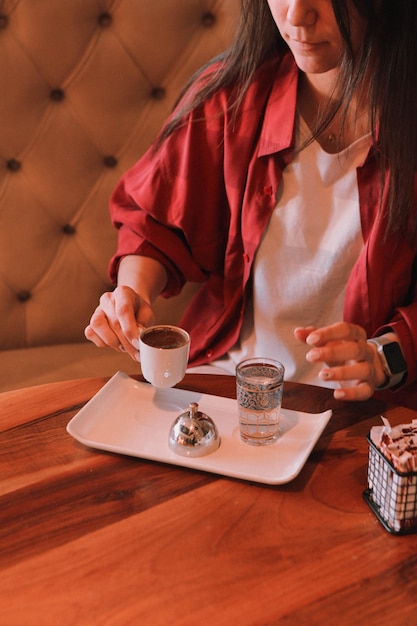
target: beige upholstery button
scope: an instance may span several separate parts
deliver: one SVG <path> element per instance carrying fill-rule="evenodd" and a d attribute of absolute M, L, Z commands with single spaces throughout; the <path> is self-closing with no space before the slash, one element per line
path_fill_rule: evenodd
<path fill-rule="evenodd" d="M 29 291 L 25 290 L 21 290 L 21 291 L 17 293 L 17 297 L 18 301 L 23 303 L 29 301 L 27 300 L 31 299 L 32 295 Z"/>
<path fill-rule="evenodd" d="M 103 13 L 99 15 L 98 20 L 98 24 L 102 27 L 107 27 L 111 24 L 112 20 L 112 16 L 108 13 L 107 12 L 103 12 Z"/>
<path fill-rule="evenodd" d="M 12 158 L 8 160 L 6 165 L 8 170 L 15 172 L 21 169 L 21 163 L 17 160 Z"/>
<path fill-rule="evenodd" d="M 72 235 L 76 233 L 76 228 L 74 225 L 70 224 L 65 224 L 62 228 L 62 232 L 68 235 Z"/>
<path fill-rule="evenodd" d="M 210 12 L 206 12 L 202 17 L 202 24 L 207 28 L 209 28 L 213 27 L 216 22 L 216 16 L 212 13 Z"/>
<path fill-rule="evenodd" d="M 108 155 L 103 158 L 103 162 L 105 166 L 109 168 L 113 168 L 117 166 L 118 162 L 118 160 L 115 156 L 109 155 Z"/>
<path fill-rule="evenodd" d="M 63 90 L 59 88 L 54 88 L 56 89 L 52 89 L 50 93 L 50 99 L 53 101 L 58 102 L 63 100 L 65 95 Z"/>
<path fill-rule="evenodd" d="M 166 90 L 162 87 L 154 87 L 151 92 L 151 97 L 156 100 L 160 100 L 164 98 L 166 94 Z"/>

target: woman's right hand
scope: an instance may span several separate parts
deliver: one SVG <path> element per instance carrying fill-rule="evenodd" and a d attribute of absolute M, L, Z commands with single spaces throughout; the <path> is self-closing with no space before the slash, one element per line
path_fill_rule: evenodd
<path fill-rule="evenodd" d="M 129 286 L 121 285 L 111 292 L 107 292 L 102 295 L 99 303 L 92 316 L 89 324 L 84 331 L 86 338 L 99 347 L 110 347 L 116 350 L 128 353 L 135 360 L 139 360 L 139 335 L 142 329 L 154 323 L 155 317 L 150 303 Z"/>

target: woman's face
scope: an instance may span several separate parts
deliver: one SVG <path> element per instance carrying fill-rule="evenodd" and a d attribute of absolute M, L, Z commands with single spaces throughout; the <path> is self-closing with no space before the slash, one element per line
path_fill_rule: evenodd
<path fill-rule="evenodd" d="M 289 47 L 300 70 L 308 74 L 320 74 L 336 69 L 340 65 L 341 53 L 345 48 L 345 44 L 340 33 L 335 17 L 331 0 L 268 0 L 268 4 L 275 22 L 283 38 Z M 363 40 L 364 32 L 364 24 L 356 12 L 351 7 L 351 34 L 353 49 L 357 50 Z"/>

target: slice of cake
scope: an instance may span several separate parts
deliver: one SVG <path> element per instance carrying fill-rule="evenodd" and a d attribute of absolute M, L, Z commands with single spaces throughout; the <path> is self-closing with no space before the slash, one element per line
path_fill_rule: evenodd
<path fill-rule="evenodd" d="M 386 418 L 382 417 L 384 424 L 382 427 L 373 427 L 371 430 L 371 439 L 384 455 L 399 472 L 407 473 L 417 471 L 417 419 L 412 420 L 410 424 L 403 424 L 392 427 Z"/>

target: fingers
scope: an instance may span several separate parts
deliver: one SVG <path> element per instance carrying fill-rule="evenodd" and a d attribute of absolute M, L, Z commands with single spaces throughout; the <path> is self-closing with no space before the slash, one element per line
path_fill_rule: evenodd
<path fill-rule="evenodd" d="M 309 335 L 315 330 L 315 326 L 309 326 L 307 327 L 298 327 L 294 329 L 294 336 L 300 341 L 306 344 L 306 340 Z"/>
<path fill-rule="evenodd" d="M 129 353 L 134 359 L 134 352 L 131 345 L 129 348 L 129 343 L 123 335 L 120 329 L 120 325 L 116 323 L 111 323 L 100 306 L 96 308 L 96 309 L 91 318 L 90 323 L 85 329 L 84 333 L 87 339 L 93 342 L 96 346 L 101 348 L 105 347 L 109 347 L 116 350 Z"/>
<path fill-rule="evenodd" d="M 365 330 L 361 327 L 357 325 L 345 322 L 341 322 L 325 327 L 315 329 L 307 336 L 306 341 L 307 344 L 313 346 L 321 346 L 333 341 L 366 341 L 367 338 Z"/>
<path fill-rule="evenodd" d="M 136 320 L 136 314 L 140 305 L 137 299 L 137 294 L 133 294 L 131 288 L 121 287 L 111 294 L 111 298 L 108 298 L 108 294 L 103 294 L 100 300 L 101 305 L 111 326 L 125 348 L 132 347 L 136 350 L 139 350 L 138 336 L 138 332 Z"/>
<path fill-rule="evenodd" d="M 139 335 L 142 330 L 155 322 L 155 318 L 153 310 L 149 302 L 142 297 L 129 287 L 120 286 L 114 294 L 114 304 L 115 318 L 120 327 L 121 332 L 128 341 L 136 350 L 139 349 Z"/>
<path fill-rule="evenodd" d="M 345 364 L 332 367 L 323 367 L 319 374 L 320 379 L 324 381 L 336 381 L 342 383 L 348 381 L 368 381 L 372 379 L 374 373 L 372 364 L 367 361 L 353 361 Z"/>
<path fill-rule="evenodd" d="M 311 347 L 306 354 L 306 359 L 312 363 L 324 363 L 319 375 L 320 379 L 324 382 L 338 383 L 341 387 L 334 390 L 334 398 L 348 400 L 365 400 L 371 397 L 376 385 L 375 352 L 368 344 L 365 330 L 359 326 L 345 322 L 341 322 L 321 328 L 308 327 L 294 330 L 295 336 Z"/>
<path fill-rule="evenodd" d="M 100 306 L 98 306 L 91 317 L 90 323 L 85 329 L 84 333 L 87 339 L 93 342 L 96 346 L 101 347 L 109 346 L 116 349 L 120 343 L 118 340 L 117 336 L 112 330 L 105 315 Z"/>
<path fill-rule="evenodd" d="M 105 319 L 100 327 L 105 333 L 105 340 L 110 347 L 117 348 L 120 346 L 132 356 L 139 348 L 138 336 L 139 332 L 136 321 L 136 312 L 139 307 L 136 296 L 130 289 L 125 287 L 115 290 L 115 292 L 103 294 L 100 299 L 100 307 Z"/>
<path fill-rule="evenodd" d="M 365 340 L 361 338 L 357 340 L 332 340 L 325 344 L 317 344 L 306 353 L 306 358 L 310 363 L 323 362 L 331 365 L 342 364 L 348 361 L 365 361 L 372 360 L 372 351 Z"/>
<path fill-rule="evenodd" d="M 112 292 L 106 292 L 101 296 L 99 305 L 94 312 L 89 323 L 84 332 L 86 338 L 99 347 L 109 347 L 129 354 L 134 360 L 138 360 L 140 330 L 154 322 L 154 316 L 151 306 L 132 289 L 126 286 L 119 286 Z"/>
<path fill-rule="evenodd" d="M 333 394 L 335 399 L 339 400 L 348 401 L 363 401 L 367 400 L 372 397 L 374 391 L 374 387 L 368 383 L 364 382 L 358 382 L 356 386 L 346 387 L 334 390 Z"/>

